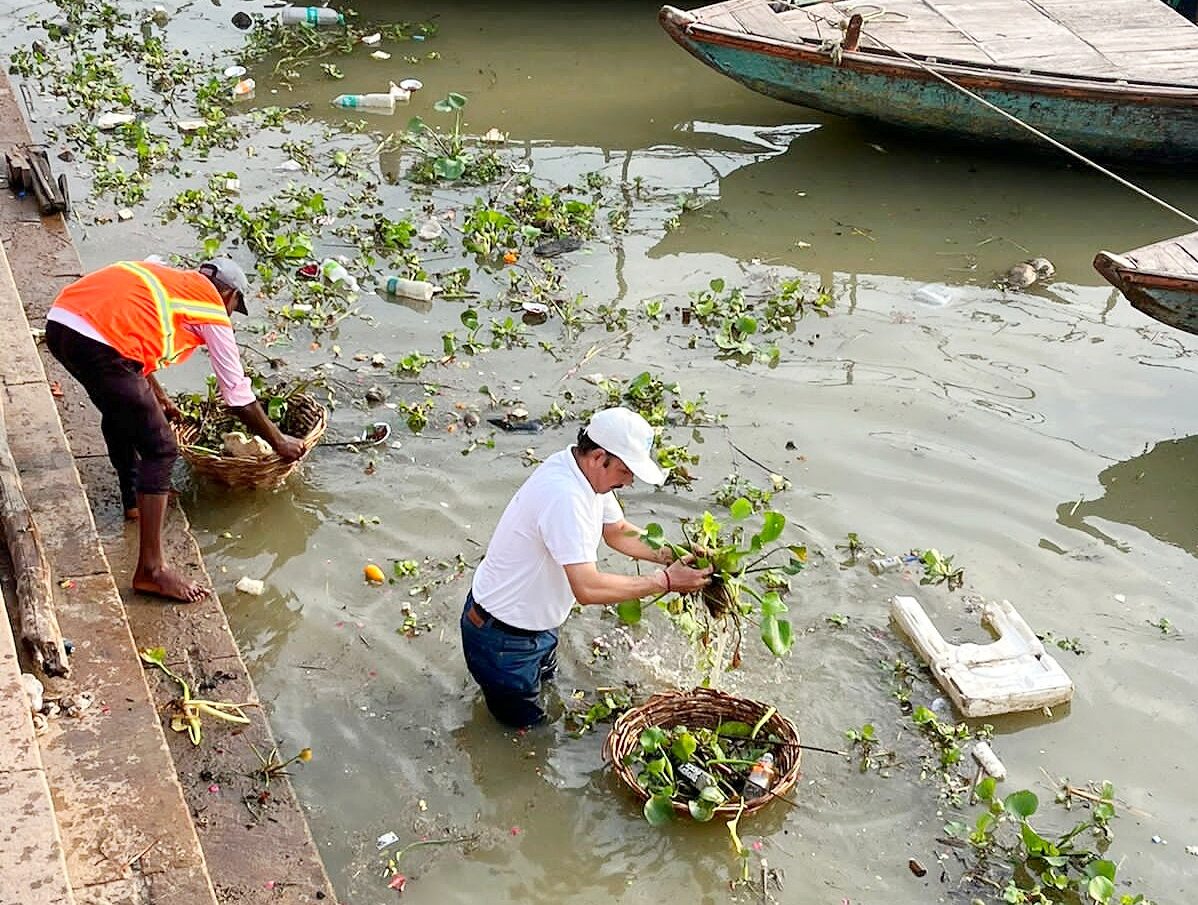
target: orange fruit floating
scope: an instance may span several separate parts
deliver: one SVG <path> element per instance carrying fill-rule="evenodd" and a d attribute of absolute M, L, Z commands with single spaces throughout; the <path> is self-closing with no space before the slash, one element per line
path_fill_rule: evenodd
<path fill-rule="evenodd" d="M 375 584 L 381 584 L 385 582 L 385 575 L 378 565 L 371 563 L 365 566 L 363 572 L 366 581 Z"/>

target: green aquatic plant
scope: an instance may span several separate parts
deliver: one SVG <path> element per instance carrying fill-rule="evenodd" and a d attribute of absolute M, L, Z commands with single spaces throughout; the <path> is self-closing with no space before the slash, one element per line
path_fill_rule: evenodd
<path fill-rule="evenodd" d="M 743 497 L 728 509 L 734 524 L 725 526 L 707 511 L 697 520 L 681 520 L 681 543 L 668 540 L 661 525 L 653 522 L 645 527 L 641 538 L 653 549 L 669 548 L 675 557 L 692 558 L 697 568 L 713 568 L 711 583 L 700 592 L 662 596 L 657 602 L 683 634 L 698 647 L 698 664 L 708 684 L 725 669 L 740 666 L 744 621 L 756 622 L 762 643 L 774 656 L 783 657 L 794 644 L 793 628 L 786 616 L 788 609 L 778 590 L 761 588 L 754 579 L 758 574 L 773 571 L 766 561 L 777 553 L 788 553 L 788 562 L 781 570 L 786 575 L 798 574 L 805 566 L 808 551 L 802 546 L 779 544 L 786 520 L 782 514 L 768 509 L 761 514 L 761 527 L 749 535 L 743 522 L 753 516 L 753 505 Z M 639 600 L 622 604 L 618 611 L 624 621 L 640 621 L 641 611 Z M 731 642 L 731 654 L 725 654 L 727 644 Z"/>

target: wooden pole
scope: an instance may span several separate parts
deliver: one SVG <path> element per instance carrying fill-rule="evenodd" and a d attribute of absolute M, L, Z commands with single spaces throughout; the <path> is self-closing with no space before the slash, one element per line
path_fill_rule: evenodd
<path fill-rule="evenodd" d="M 63 641 L 54 611 L 51 571 L 9 446 L 4 411 L 3 392 L 0 388 L 0 520 L 16 579 L 16 593 L 21 639 L 27 645 L 37 667 L 49 676 L 64 676 L 69 674 L 69 664 Z"/>

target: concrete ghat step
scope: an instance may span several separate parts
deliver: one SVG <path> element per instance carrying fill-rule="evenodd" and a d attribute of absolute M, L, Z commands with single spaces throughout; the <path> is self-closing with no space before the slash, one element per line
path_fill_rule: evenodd
<path fill-rule="evenodd" d="M 189 905 L 215 905 L 217 901 L 136 650 L 124 610 L 99 543 L 91 515 L 4 251 L 0 248 L 0 322 L 5 323 L 2 380 L 10 444 L 56 580 L 66 586 L 57 589 L 56 610 L 63 636 L 76 641 L 69 680 L 45 680 L 48 695 L 83 689 L 92 692 L 96 703 L 79 719 L 56 717 L 38 741 L 74 900 L 82 905 L 150 905 L 185 902 Z"/>
<path fill-rule="evenodd" d="M 23 687 L 14 639 L 7 619 L 0 618 L 0 905 L 73 905 L 76 901 L 72 894 L 49 788 Z M 11 572 L 5 555 L 0 557 L 0 573 L 3 577 L 5 602 L 11 603 Z"/>

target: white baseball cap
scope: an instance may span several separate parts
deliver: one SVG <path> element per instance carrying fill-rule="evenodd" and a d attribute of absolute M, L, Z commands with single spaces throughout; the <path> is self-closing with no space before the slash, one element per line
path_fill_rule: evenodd
<path fill-rule="evenodd" d="M 655 436 L 654 430 L 641 415 L 623 407 L 614 407 L 595 412 L 586 428 L 586 434 L 593 442 L 611 454 L 621 459 L 637 478 L 650 484 L 663 485 L 668 475 L 653 459 L 651 452 Z"/>

